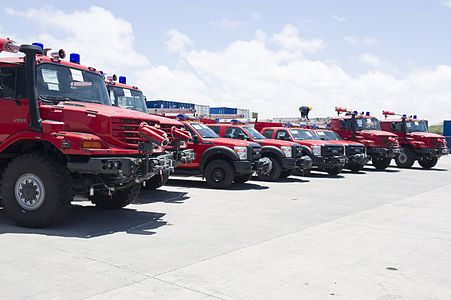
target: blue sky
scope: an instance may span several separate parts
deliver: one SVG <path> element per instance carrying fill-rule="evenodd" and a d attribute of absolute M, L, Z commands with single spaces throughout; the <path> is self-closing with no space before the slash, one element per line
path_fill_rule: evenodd
<path fill-rule="evenodd" d="M 92 63 L 116 68 L 115 73 L 126 72 L 134 81 L 147 85 L 142 88 L 152 96 L 162 98 L 195 98 L 204 103 L 242 104 L 246 98 L 251 109 L 261 109 L 262 95 L 250 88 L 230 94 L 230 89 L 237 89 L 237 83 L 230 84 L 231 79 L 240 69 L 231 69 L 229 74 L 216 73 L 213 67 L 215 60 L 220 59 L 227 65 L 227 50 L 239 41 L 251 42 L 257 40 L 255 32 L 262 32 L 271 39 L 288 26 L 295 29 L 294 35 L 287 28 L 283 43 L 297 37 L 307 42 L 320 43 L 319 47 L 301 46 L 296 50 L 280 42 L 268 41 L 261 53 L 269 51 L 276 56 L 289 48 L 289 61 L 276 61 L 276 65 L 288 78 L 286 65 L 291 65 L 292 76 L 305 76 L 300 66 L 306 66 L 318 80 L 312 83 L 293 81 L 287 86 L 297 85 L 292 94 L 286 93 L 286 80 L 270 91 L 273 98 L 266 98 L 266 103 L 281 93 L 287 100 L 287 109 L 276 110 L 279 115 L 289 115 L 296 105 L 296 93 L 308 98 L 317 105 L 337 105 L 332 96 L 341 97 L 340 89 L 334 86 L 333 77 L 343 78 L 343 93 L 348 97 L 360 98 L 375 107 L 374 100 L 380 106 L 387 104 L 398 109 L 410 108 L 409 99 L 413 99 L 415 110 L 426 109 L 421 99 L 449 100 L 449 91 L 445 86 L 439 96 L 432 88 L 442 87 L 443 76 L 448 76 L 448 70 L 437 70 L 438 66 L 451 66 L 449 29 L 451 25 L 451 2 L 447 0 L 411 1 L 183 1 L 132 1 L 128 2 L 110 1 L 44 1 L 38 7 L 35 2 L 2 0 L 0 15 L 0 34 L 14 37 L 22 42 L 31 42 L 25 39 L 63 40 L 67 45 L 79 45 L 79 52 Z M 77 11 L 88 12 L 92 6 L 98 6 L 113 15 L 115 26 L 99 22 L 92 31 L 94 42 L 102 31 L 106 37 L 120 25 L 120 20 L 125 21 L 131 28 L 129 41 L 120 40 L 120 35 L 111 37 L 119 43 L 128 42 L 130 49 L 123 47 L 115 54 L 107 52 L 109 56 L 128 56 L 132 52 L 141 57 L 136 65 L 123 63 L 119 65 L 92 56 L 82 37 L 77 44 L 77 37 L 67 23 L 60 29 L 57 23 L 44 20 L 54 11 L 69 15 Z M 405 88 L 404 95 L 402 86 L 416 86 L 411 81 L 413 76 L 432 78 L 427 87 L 413 95 L 411 89 Z M 168 40 L 174 41 L 168 33 L 172 29 L 184 36 L 181 41 L 183 46 L 174 51 L 169 51 Z M 247 56 L 252 57 L 252 51 L 259 51 L 247 44 L 234 53 L 245 62 Z M 392 83 L 391 93 L 383 93 L 372 98 L 367 95 L 386 85 Z M 318 88 L 309 90 L 307 85 L 313 86 L 319 79 L 329 91 L 327 95 Z M 359 103 L 357 99 L 344 99 L 340 102 L 355 106 Z M 258 74 L 248 74 L 242 78 L 247 82 L 254 80 Z M 383 76 L 379 87 L 372 87 L 371 80 L 378 80 Z M 85 25 L 72 20 L 72 26 L 81 28 Z M 168 86 L 157 80 L 174 80 Z M 446 116 L 442 113 L 439 118 L 429 112 L 429 116 L 438 119 Z M 169 86 L 177 86 L 178 92 L 172 92 Z M 331 75 L 327 77 L 320 75 L 330 71 Z M 92 11 L 88 18 L 97 18 Z M 325 113 L 329 110 L 321 108 L 318 112 Z M 314 68 L 315 61 L 322 66 Z M 103 46 L 93 43 L 92 48 Z M 144 74 L 156 79 L 143 78 Z M 281 82 L 277 76 L 271 80 Z M 42 12 L 41 7 L 46 7 L 47 12 Z M 203 64 L 210 60 L 210 67 Z"/>

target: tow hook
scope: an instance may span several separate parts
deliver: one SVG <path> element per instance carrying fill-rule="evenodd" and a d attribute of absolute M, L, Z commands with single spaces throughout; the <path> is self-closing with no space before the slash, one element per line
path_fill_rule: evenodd
<path fill-rule="evenodd" d="M 258 165 L 257 174 L 262 175 L 267 175 L 272 169 L 272 163 L 270 159 L 266 157 L 265 157 L 258 159 Z"/>

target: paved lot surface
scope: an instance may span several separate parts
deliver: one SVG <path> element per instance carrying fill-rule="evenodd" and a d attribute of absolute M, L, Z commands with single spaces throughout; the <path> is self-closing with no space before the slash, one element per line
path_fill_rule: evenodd
<path fill-rule="evenodd" d="M 209 190 L 202 181 L 195 178 L 173 180 L 159 192 L 142 192 L 138 203 L 119 211 L 100 211 L 86 202 L 76 202 L 71 214 L 64 222 L 44 230 L 32 230 L 15 227 L 0 209 L 0 296 L 5 299 L 27 298 L 42 299 L 278 299 L 451 299 L 451 172 L 451 158 L 441 159 L 436 170 L 400 170 L 394 167 L 384 172 L 373 171 L 370 166 L 360 174 L 345 173 L 336 179 L 318 175 L 308 178 L 295 177 L 278 183 L 251 181 L 226 191 Z"/>

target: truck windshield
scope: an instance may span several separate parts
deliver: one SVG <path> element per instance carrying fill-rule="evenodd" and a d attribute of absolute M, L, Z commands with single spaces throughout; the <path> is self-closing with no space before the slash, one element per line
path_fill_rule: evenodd
<path fill-rule="evenodd" d="M 93 72 L 72 68 L 62 65 L 48 63 L 44 63 L 37 66 L 36 82 L 37 91 L 40 98 L 44 101 L 58 102 L 63 101 L 74 101 L 96 103 L 111 105 L 103 77 Z"/>
<path fill-rule="evenodd" d="M 250 127 L 244 127 L 246 126 L 242 127 L 245 132 L 246 132 L 255 139 L 258 140 L 262 140 L 267 138 L 260 133 L 254 128 Z"/>
<path fill-rule="evenodd" d="M 376 118 L 357 118 L 355 119 L 356 131 L 369 130 L 381 130 L 380 123 L 378 119 Z M 344 128 L 351 129 L 351 125 L 352 119 L 348 119 L 344 120 Z"/>
<path fill-rule="evenodd" d="M 294 139 L 297 140 L 318 140 L 320 139 L 318 135 L 314 134 L 311 130 L 299 129 L 290 129 L 290 132 Z"/>
<path fill-rule="evenodd" d="M 406 132 L 410 133 L 411 132 L 428 132 L 428 126 L 426 122 L 424 121 L 406 121 Z"/>
<path fill-rule="evenodd" d="M 113 105 L 145 113 L 147 113 L 147 109 L 145 100 L 143 95 L 141 91 L 133 90 L 119 87 L 115 86 L 108 86 L 108 89 L 110 96 L 111 101 Z"/>
<path fill-rule="evenodd" d="M 190 124 L 192 127 L 196 132 L 198 134 L 203 138 L 217 138 L 219 137 L 212 129 L 205 125 L 200 123 L 192 123 Z"/>
<path fill-rule="evenodd" d="M 342 140 L 342 138 L 336 133 L 332 131 L 316 131 L 321 140 Z"/>

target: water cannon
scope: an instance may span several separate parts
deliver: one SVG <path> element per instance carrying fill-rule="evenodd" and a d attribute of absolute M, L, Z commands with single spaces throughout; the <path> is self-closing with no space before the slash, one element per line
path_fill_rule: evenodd
<path fill-rule="evenodd" d="M 173 128 L 172 126 L 171 134 L 173 138 L 174 139 L 179 140 L 187 142 L 190 140 L 191 140 L 191 135 L 188 131 L 177 128 L 174 126 Z"/>
<path fill-rule="evenodd" d="M 146 123 L 142 122 L 139 127 L 138 130 L 140 135 L 150 142 L 158 145 L 164 147 L 168 145 L 169 143 L 169 139 L 168 141 L 167 135 L 164 131 L 150 126 Z"/>
<path fill-rule="evenodd" d="M 71 53 L 70 56 L 70 62 L 73 63 L 80 64 L 80 55 L 77 53 Z"/>
<path fill-rule="evenodd" d="M 16 42 L 8 38 L 5 39 L 1 38 L 0 39 L 0 52 L 5 51 L 5 52 L 16 53 L 19 51 L 20 46 L 16 44 Z"/>
<path fill-rule="evenodd" d="M 383 110 L 382 113 L 385 117 L 386 119 L 388 116 L 392 116 L 395 115 L 395 112 L 386 110 Z"/>
<path fill-rule="evenodd" d="M 346 109 L 348 108 L 339 107 L 335 107 L 335 111 L 336 111 L 338 116 L 342 113 L 350 113 L 350 110 Z"/>

